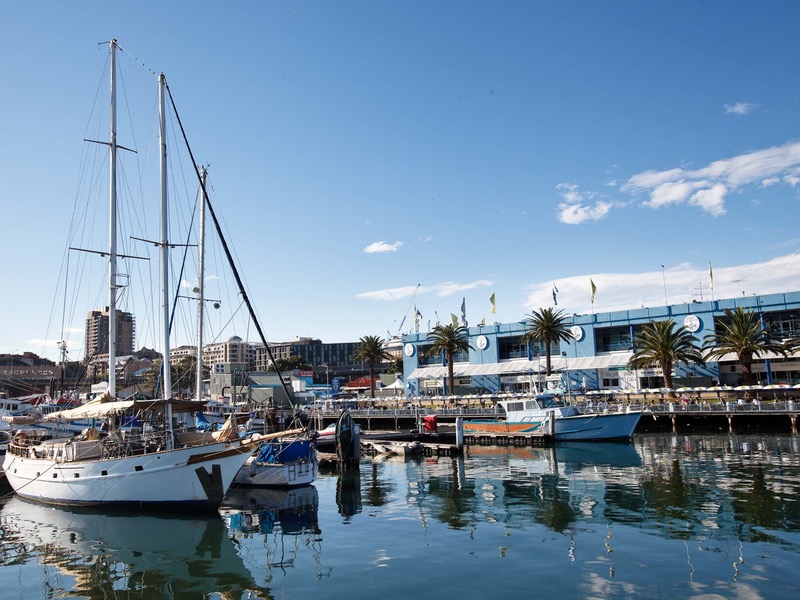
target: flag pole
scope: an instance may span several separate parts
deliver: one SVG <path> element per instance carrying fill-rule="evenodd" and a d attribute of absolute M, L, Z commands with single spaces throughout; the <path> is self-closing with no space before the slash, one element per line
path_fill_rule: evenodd
<path fill-rule="evenodd" d="M 712 266 L 710 260 L 709 261 L 709 278 L 710 282 L 711 298 L 712 303 L 714 302 L 713 273 Z"/>

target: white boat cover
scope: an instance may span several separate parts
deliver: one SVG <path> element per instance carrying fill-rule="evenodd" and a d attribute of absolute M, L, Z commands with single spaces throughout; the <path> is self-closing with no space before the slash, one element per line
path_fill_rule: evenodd
<path fill-rule="evenodd" d="M 107 416 L 116 414 L 134 406 L 135 400 L 109 401 L 103 401 L 97 399 L 78 407 L 61 411 L 51 413 L 44 416 L 42 420 L 51 421 L 69 421 L 90 418 L 103 418 Z"/>

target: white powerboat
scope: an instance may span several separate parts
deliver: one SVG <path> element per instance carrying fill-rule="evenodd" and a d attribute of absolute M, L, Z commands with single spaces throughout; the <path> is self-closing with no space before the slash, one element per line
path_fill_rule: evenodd
<path fill-rule="evenodd" d="M 611 413 L 607 412 L 583 413 L 576 406 L 566 405 L 551 394 L 537 394 L 539 395 L 502 400 L 498 402 L 505 413 L 505 419 L 487 420 L 464 420 L 464 433 L 549 433 L 551 421 L 555 441 L 596 441 L 631 440 L 642 413 L 638 411 Z"/>

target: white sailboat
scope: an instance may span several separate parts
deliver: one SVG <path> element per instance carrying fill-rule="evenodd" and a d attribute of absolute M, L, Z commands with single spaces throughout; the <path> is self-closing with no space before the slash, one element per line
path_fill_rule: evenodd
<path fill-rule="evenodd" d="M 116 210 L 116 52 L 119 46 L 113 39 L 110 43 L 110 139 L 109 248 L 107 253 L 109 278 L 109 381 L 108 394 L 96 401 L 46 418 L 69 420 L 84 418 L 105 419 L 111 432 L 104 436 L 93 429 L 79 438 L 46 440 L 18 433 L 10 443 L 3 465 L 9 484 L 22 497 L 50 504 L 73 506 L 188 508 L 212 510 L 218 507 L 236 475 L 252 451 L 255 440 L 240 441 L 233 430 L 230 438 L 200 434 L 182 435 L 173 432 L 173 411 L 190 410 L 169 398 L 157 401 L 116 400 L 115 364 L 116 354 L 117 235 Z M 165 78 L 161 73 L 159 80 L 160 159 L 161 182 L 161 277 L 164 339 L 163 356 L 169 357 L 169 290 L 167 254 L 169 250 L 166 201 Z M 120 429 L 120 418 L 134 411 L 147 418 L 139 429 Z M 169 360 L 163 360 L 163 389 L 169 394 L 171 388 Z"/>

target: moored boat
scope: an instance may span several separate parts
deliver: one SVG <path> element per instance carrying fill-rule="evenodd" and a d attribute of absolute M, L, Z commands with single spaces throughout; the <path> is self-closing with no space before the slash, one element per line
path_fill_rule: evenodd
<path fill-rule="evenodd" d="M 504 400 L 498 402 L 505 413 L 505 419 L 487 420 L 464 420 L 464 433 L 548 433 L 552 424 L 552 433 L 556 441 L 594 441 L 631 440 L 641 415 L 640 411 L 613 413 L 582 413 L 577 406 L 566 405 L 551 394 L 539 394 L 534 396 Z"/>
<path fill-rule="evenodd" d="M 90 428 L 82 435 L 71 438 L 48 439 L 41 429 L 19 430 L 10 441 L 3 466 L 8 482 L 21 497 L 54 505 L 212 510 L 218 507 L 237 473 L 253 448 L 255 440 L 240 441 L 235 435 L 217 438 L 174 433 L 168 428 L 159 425 L 168 405 L 177 412 L 182 410 L 181 404 L 174 401 L 127 401 L 91 402 L 65 413 L 61 418 L 90 417 L 107 422 L 117 422 L 124 413 L 137 412 L 149 426 L 135 431 L 111 427 L 107 433 Z"/>
<path fill-rule="evenodd" d="M 107 275 L 109 292 L 107 344 L 108 358 L 108 392 L 104 397 L 76 408 L 45 415 L 44 419 L 67 422 L 86 418 L 103 420 L 108 428 L 104 433 L 91 428 L 80 437 L 55 439 L 18 432 L 10 442 L 3 465 L 8 482 L 20 496 L 48 504 L 72 506 L 175 508 L 214 510 L 219 506 L 233 479 L 252 451 L 257 437 L 241 441 L 234 426 L 225 432 L 233 435 L 200 434 L 180 435 L 174 428 L 173 414 L 197 409 L 195 404 L 184 406 L 170 398 L 172 390 L 169 360 L 162 365 L 162 387 L 166 399 L 137 404 L 136 400 L 116 400 L 116 333 L 117 293 L 123 278 L 117 271 L 117 259 L 123 256 L 117 250 L 117 226 L 116 175 L 118 146 L 116 136 L 116 39 L 110 42 L 110 127 L 108 163 L 110 169 L 109 208 L 110 219 L 108 247 L 105 251 L 85 250 L 108 259 Z M 166 165 L 165 78 L 162 73 L 158 78 L 161 191 L 161 241 L 158 245 L 161 261 L 162 355 L 169 356 L 171 290 L 169 284 Z M 124 417 L 139 417 L 144 425 L 135 432 L 120 428 Z"/>
<path fill-rule="evenodd" d="M 248 458 L 234 478 L 233 486 L 262 487 L 298 487 L 308 485 L 315 481 L 318 473 L 318 464 L 316 450 L 313 440 L 301 438 L 285 439 L 263 443 L 254 454 Z"/>

